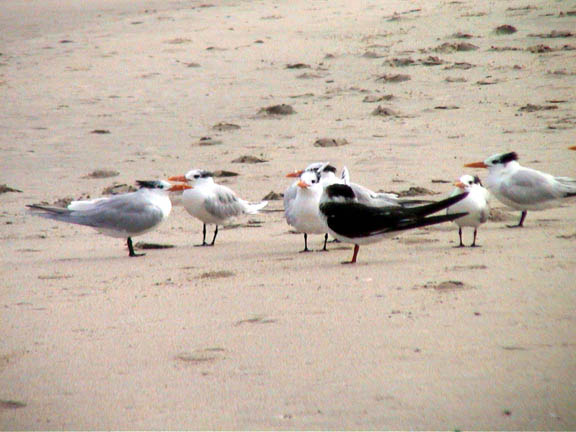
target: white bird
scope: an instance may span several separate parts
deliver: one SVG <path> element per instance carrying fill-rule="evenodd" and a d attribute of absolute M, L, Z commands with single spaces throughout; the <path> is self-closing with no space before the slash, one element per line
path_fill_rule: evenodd
<path fill-rule="evenodd" d="M 320 175 L 320 183 L 325 187 L 332 184 L 345 184 L 351 187 L 358 201 L 363 204 L 377 206 L 393 206 L 402 207 L 411 206 L 423 203 L 427 201 L 415 200 L 408 200 L 399 198 L 398 195 L 392 193 L 376 192 L 356 183 L 350 182 L 350 174 L 348 168 L 343 167 L 340 178 L 336 174 L 336 168 L 327 162 L 318 162 L 309 165 L 305 170 L 295 171 L 287 175 L 287 177 L 296 177 L 306 171 L 318 171 Z M 290 202 L 296 195 L 296 181 L 285 191 L 284 199 L 285 209 L 289 208 Z"/>
<path fill-rule="evenodd" d="M 473 241 L 471 247 L 476 247 L 477 230 L 479 226 L 487 221 L 490 213 L 490 209 L 488 203 L 490 194 L 483 186 L 478 176 L 462 175 L 458 181 L 454 183 L 456 187 L 451 195 L 453 196 L 468 192 L 468 196 L 464 199 L 453 205 L 447 208 L 447 215 L 465 212 L 468 214 L 453 221 L 459 226 L 459 247 L 463 247 L 462 236 L 462 227 L 474 227 Z"/>
<path fill-rule="evenodd" d="M 49 219 L 92 227 L 105 235 L 118 238 L 126 238 L 130 257 L 145 255 L 135 253 L 132 242 L 132 237 L 141 235 L 154 229 L 169 216 L 172 206 L 168 195 L 169 191 L 175 191 L 190 188 L 186 185 L 173 185 L 164 181 L 136 181 L 141 188 L 135 192 L 83 201 L 74 201 L 66 208 L 53 207 L 38 205 L 28 205 L 34 214 Z"/>
<path fill-rule="evenodd" d="M 291 210 L 292 204 L 296 198 L 297 193 L 299 189 L 298 184 L 300 180 L 296 180 L 289 186 L 288 186 L 284 192 L 283 199 L 284 209 L 286 218 L 288 218 L 288 214 Z M 314 162 L 309 165 L 303 170 L 296 170 L 292 172 L 287 174 L 286 177 L 295 178 L 299 178 L 305 172 L 316 172 L 323 167 L 330 164 L 327 162 Z"/>
<path fill-rule="evenodd" d="M 169 181 L 186 181 L 192 186 L 182 194 L 182 204 L 188 212 L 190 214 L 203 222 L 203 240 L 201 246 L 213 246 L 218 232 L 218 226 L 227 224 L 234 218 L 246 214 L 255 214 L 269 203 L 266 200 L 259 203 L 250 203 L 240 198 L 229 188 L 214 182 L 212 173 L 204 170 L 196 169 L 192 169 L 184 176 L 169 177 Z M 206 225 L 211 224 L 216 225 L 213 238 L 210 244 L 206 243 Z"/>
<path fill-rule="evenodd" d="M 390 206 L 380 207 L 359 203 L 350 185 L 334 184 L 325 188 L 321 197 L 319 209 L 322 217 L 328 227 L 329 233 L 342 242 L 355 244 L 351 265 L 356 262 L 359 246 L 379 241 L 400 231 L 451 221 L 467 214 L 465 213 L 457 213 L 450 215 L 429 216 L 432 214 L 446 208 L 467 197 L 466 193 L 421 206 L 409 207 Z"/>
<path fill-rule="evenodd" d="M 465 167 L 482 168 L 489 168 L 489 174 L 486 180 L 486 186 L 497 199 L 507 206 L 522 212 L 519 224 L 510 227 L 522 227 L 528 210 L 542 210 L 559 206 L 564 198 L 576 196 L 576 179 L 565 177 L 558 177 L 529 168 L 523 167 L 518 163 L 518 155 L 514 152 L 494 154 L 483 162 L 466 163 Z"/>
<path fill-rule="evenodd" d="M 324 244 L 323 251 L 327 250 L 328 229 L 320 216 L 319 209 L 320 198 L 322 194 L 323 187 L 320 183 L 319 173 L 315 171 L 306 171 L 301 174 L 299 182 L 297 184 L 298 189 L 295 197 L 291 202 L 290 206 L 285 208 L 285 214 L 288 224 L 292 226 L 299 232 L 304 234 L 305 248 L 300 252 L 309 252 L 307 244 L 308 234 L 324 234 Z"/>

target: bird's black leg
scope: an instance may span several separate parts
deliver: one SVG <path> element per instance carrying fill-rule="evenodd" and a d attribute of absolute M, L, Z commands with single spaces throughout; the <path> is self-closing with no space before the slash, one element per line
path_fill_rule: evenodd
<path fill-rule="evenodd" d="M 217 236 L 218 232 L 218 225 L 216 225 L 212 241 L 210 244 L 210 246 L 214 246 L 215 240 Z"/>
<path fill-rule="evenodd" d="M 474 230 L 473 241 L 471 245 L 471 247 L 478 247 L 478 245 L 476 245 L 477 229 L 476 227 Z"/>
<path fill-rule="evenodd" d="M 523 227 L 523 224 L 525 219 L 527 215 L 527 211 L 525 209 L 523 212 L 522 210 L 521 218 L 518 225 L 519 227 Z"/>
<path fill-rule="evenodd" d="M 132 240 L 129 236 L 127 239 L 127 243 L 129 251 L 129 256 L 132 257 L 144 256 L 145 254 L 146 253 L 141 253 L 139 254 L 135 253 L 133 246 Z"/>
<path fill-rule="evenodd" d="M 523 210 L 521 214 L 521 217 L 519 223 L 516 225 L 508 225 L 509 228 L 519 228 L 523 227 L 523 224 L 525 219 L 527 215 L 527 210 Z"/>
<path fill-rule="evenodd" d="M 310 252 L 310 251 L 307 246 L 307 233 L 304 233 L 305 248 L 301 251 L 299 252 L 303 253 L 306 252 Z"/>
<path fill-rule="evenodd" d="M 462 239 L 462 229 L 463 228 L 459 227 L 459 232 L 458 230 L 459 236 L 459 246 L 457 247 L 464 247 L 464 245 Z"/>
<path fill-rule="evenodd" d="M 322 251 L 327 251 L 327 247 L 328 235 L 329 234 L 325 233 L 324 241 L 324 245 Z"/>
<path fill-rule="evenodd" d="M 206 233 L 207 229 L 206 228 L 206 224 L 203 224 L 203 239 L 202 244 L 198 245 L 194 245 L 197 246 L 208 246 L 208 244 L 206 242 Z"/>

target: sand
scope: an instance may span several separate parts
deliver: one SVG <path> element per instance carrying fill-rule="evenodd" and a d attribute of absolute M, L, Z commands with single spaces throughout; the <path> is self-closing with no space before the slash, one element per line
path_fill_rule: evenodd
<path fill-rule="evenodd" d="M 498 217 L 480 228 L 477 248 L 457 248 L 457 228 L 451 224 L 415 231 L 361 249 L 357 266 L 340 265 L 352 255 L 351 245 L 330 244 L 330 252 L 302 254 L 303 236 L 291 233 L 282 215 L 282 200 L 271 201 L 266 212 L 237 221 L 240 225 L 221 231 L 215 248 L 196 248 L 203 226 L 177 206 L 164 226 L 135 240 L 176 246 L 129 259 L 123 241 L 98 234 L 89 228 L 48 221 L 26 214 L 25 204 L 101 195 L 108 186 L 183 174 L 191 168 L 234 171 L 240 175 L 217 179 L 255 202 L 271 192 L 281 193 L 291 182 L 283 175 L 319 159 L 350 168 L 352 180 L 377 190 L 401 191 L 420 186 L 436 194 L 424 199 L 438 199 L 451 193 L 451 183 L 464 173 L 488 175 L 462 166 L 501 151 L 518 151 L 523 164 L 558 175 L 575 176 L 576 154 L 566 149 L 575 142 L 575 37 L 575 18 L 571 2 L 377 1 L 178 1 L 106 0 L 95 2 L 16 0 L 0 4 L 0 183 L 20 191 L 0 194 L 1 277 L 0 422 L 2 429 L 576 429 L 576 346 L 575 315 L 576 209 L 574 203 L 528 216 L 524 230 L 505 228 L 520 217 L 493 201 Z M 278 104 L 292 105 L 295 114 L 270 117 L 259 110 Z M 347 140 L 346 146 L 318 147 L 313 144 L 320 138 Z M 232 163 L 242 155 L 264 159 L 262 163 Z M 95 170 L 116 170 L 114 177 L 92 178 Z M 497 34 L 496 27 L 514 25 L 516 33 Z M 312 248 L 321 248 L 322 236 L 310 236 Z M 240 126 L 215 128 L 220 123 Z"/>

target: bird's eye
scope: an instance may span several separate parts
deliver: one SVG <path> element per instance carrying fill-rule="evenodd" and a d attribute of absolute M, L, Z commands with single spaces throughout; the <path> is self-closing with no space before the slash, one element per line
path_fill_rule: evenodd
<path fill-rule="evenodd" d="M 193 176 L 195 177 L 193 178 L 197 179 L 201 176 L 197 174 Z"/>

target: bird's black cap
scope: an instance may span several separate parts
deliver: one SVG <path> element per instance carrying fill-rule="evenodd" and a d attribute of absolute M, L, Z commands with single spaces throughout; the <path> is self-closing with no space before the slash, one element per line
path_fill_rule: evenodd
<path fill-rule="evenodd" d="M 347 199 L 354 199 L 355 195 L 353 191 L 350 186 L 343 184 L 333 184 L 326 187 L 325 192 L 329 198 L 337 198 L 339 197 Z"/>
<path fill-rule="evenodd" d="M 162 183 L 158 181 L 154 180 L 150 181 L 144 180 L 137 180 L 136 183 L 140 188 L 146 188 L 151 189 L 160 188 L 162 187 Z"/>
<path fill-rule="evenodd" d="M 337 169 L 333 166 L 328 164 L 329 165 L 324 166 L 322 170 L 324 172 L 331 172 L 336 173 Z"/>
<path fill-rule="evenodd" d="M 505 164 L 512 161 L 516 161 L 518 160 L 518 156 L 516 152 L 508 152 L 510 153 L 505 153 L 500 156 L 500 157 L 496 162 L 500 163 Z"/>

